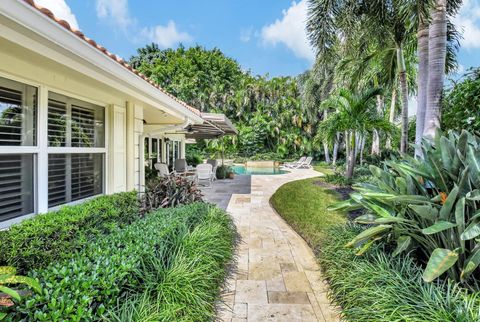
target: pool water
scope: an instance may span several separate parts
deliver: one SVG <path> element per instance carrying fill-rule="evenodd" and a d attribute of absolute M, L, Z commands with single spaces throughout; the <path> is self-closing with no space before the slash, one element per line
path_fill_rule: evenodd
<path fill-rule="evenodd" d="M 233 165 L 232 168 L 235 174 L 242 175 L 271 175 L 284 174 L 289 172 L 278 168 L 274 167 L 246 167 L 243 165 Z"/>

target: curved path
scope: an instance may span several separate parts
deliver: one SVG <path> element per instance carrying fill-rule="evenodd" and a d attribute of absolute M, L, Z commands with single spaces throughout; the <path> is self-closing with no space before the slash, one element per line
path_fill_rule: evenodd
<path fill-rule="evenodd" d="M 338 310 L 331 306 L 326 296 L 327 286 L 324 282 L 318 265 L 311 249 L 301 237 L 280 217 L 270 205 L 269 200 L 272 194 L 283 184 L 291 181 L 319 176 L 319 173 L 313 170 L 294 170 L 288 174 L 266 176 L 252 176 L 250 194 L 232 194 L 227 210 L 233 218 L 242 240 L 237 249 L 237 258 L 236 269 L 226 284 L 219 309 L 218 320 L 231 322 L 244 321 L 338 321 Z"/>

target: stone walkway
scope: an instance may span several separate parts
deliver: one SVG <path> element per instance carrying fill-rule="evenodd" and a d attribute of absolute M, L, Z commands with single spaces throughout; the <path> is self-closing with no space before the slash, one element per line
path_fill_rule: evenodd
<path fill-rule="evenodd" d="M 338 321 L 338 310 L 331 306 L 326 296 L 327 286 L 324 282 L 318 265 L 312 251 L 306 243 L 270 206 L 269 200 L 272 194 L 282 185 L 287 182 L 316 176 L 320 174 L 312 170 L 295 170 L 288 174 L 268 176 L 251 176 L 251 194 L 232 194 L 227 210 L 233 218 L 242 240 L 237 249 L 237 262 L 235 271 L 226 283 L 222 298 L 222 303 L 219 307 L 218 321 L 236 322 L 243 321 Z"/>

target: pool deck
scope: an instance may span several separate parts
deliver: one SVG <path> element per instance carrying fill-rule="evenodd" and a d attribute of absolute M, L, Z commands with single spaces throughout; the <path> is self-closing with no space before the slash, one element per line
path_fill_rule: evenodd
<path fill-rule="evenodd" d="M 332 306 L 326 295 L 329 287 L 325 282 L 313 252 L 303 239 L 280 217 L 270 205 L 269 201 L 272 194 L 282 185 L 288 182 L 322 175 L 311 169 L 303 169 L 280 175 L 267 175 L 237 176 L 236 181 L 223 180 L 215 182 L 211 192 L 206 192 L 206 200 L 211 201 L 217 200 L 220 206 L 225 205 L 225 200 L 230 194 L 227 211 L 232 217 L 239 233 L 241 240 L 236 250 L 236 262 L 231 274 L 227 281 L 222 293 L 222 300 L 217 307 L 217 321 L 235 322 L 246 321 L 339 321 L 338 309 Z M 225 186 L 235 182 L 234 187 L 230 189 Z M 251 190 L 245 193 L 234 192 Z"/>
<path fill-rule="evenodd" d="M 233 194 L 251 194 L 251 175 L 236 175 L 234 179 L 230 179 L 218 180 L 214 181 L 211 187 L 207 187 L 201 186 L 200 188 L 202 192 L 204 200 L 208 202 L 213 203 L 226 210 L 229 202 Z"/>

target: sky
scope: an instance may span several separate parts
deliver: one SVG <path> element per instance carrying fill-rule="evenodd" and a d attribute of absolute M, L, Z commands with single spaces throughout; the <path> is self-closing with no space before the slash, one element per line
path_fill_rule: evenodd
<path fill-rule="evenodd" d="M 210 49 L 216 47 L 220 49 L 228 56 L 236 59 L 245 70 L 249 70 L 254 74 L 277 76 L 296 75 L 310 68 L 314 60 L 314 51 L 309 45 L 305 31 L 305 23 L 307 15 L 307 0 L 133 0 L 36 0 L 37 3 L 50 9 L 59 17 L 66 20 L 75 28 L 82 30 L 86 35 L 116 54 L 127 59 L 136 53 L 136 49 L 152 42 L 156 43 L 162 48 L 176 47 L 181 43 L 186 47 L 198 44 Z M 460 73 L 472 66 L 480 66 L 480 0 L 464 0 L 464 5 L 454 21 L 463 32 L 460 51 L 458 55 Z"/>

